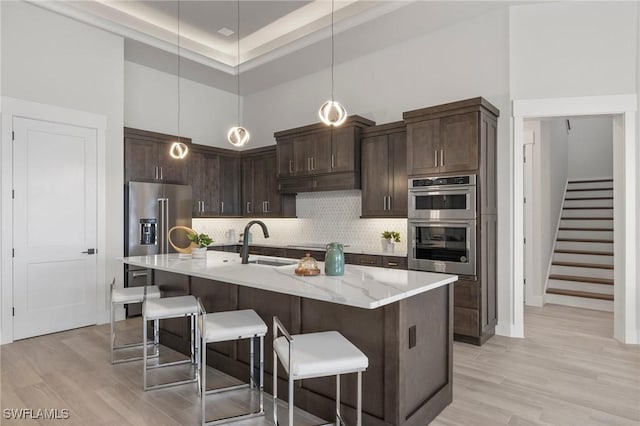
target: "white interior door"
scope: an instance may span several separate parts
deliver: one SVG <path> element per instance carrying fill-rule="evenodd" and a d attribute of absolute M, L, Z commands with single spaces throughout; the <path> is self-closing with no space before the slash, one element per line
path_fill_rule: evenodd
<path fill-rule="evenodd" d="M 90 251 L 96 247 L 97 216 L 96 130 L 87 128 L 23 118 L 13 118 L 14 221 L 13 228 L 14 256 L 13 260 L 14 340 L 95 324 L 96 320 L 96 290 L 97 286 L 96 257 Z"/>

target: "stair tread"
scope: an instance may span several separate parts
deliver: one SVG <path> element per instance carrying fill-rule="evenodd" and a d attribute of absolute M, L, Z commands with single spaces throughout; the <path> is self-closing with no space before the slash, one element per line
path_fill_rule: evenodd
<path fill-rule="evenodd" d="M 552 265 L 562 266 L 575 267 L 589 268 L 600 269 L 614 269 L 613 265 L 601 264 L 582 263 L 578 262 L 557 261 L 553 261 Z"/>
<path fill-rule="evenodd" d="M 606 209 L 613 210 L 613 207 L 563 207 L 563 210 L 602 210 Z"/>
<path fill-rule="evenodd" d="M 579 297 L 614 301 L 613 296 L 614 295 L 596 293 L 581 291 L 572 290 L 560 289 L 547 288 L 546 292 L 550 294 L 554 294 Z"/>
<path fill-rule="evenodd" d="M 614 241 L 610 239 L 588 239 L 570 238 L 566 238 L 560 237 L 562 238 L 557 238 L 556 242 L 557 241 L 570 242 L 576 242 L 595 243 L 613 243 Z"/>
<path fill-rule="evenodd" d="M 565 202 L 567 200 L 575 201 L 580 200 L 613 200 L 613 197 L 585 197 L 581 198 L 580 197 L 576 198 L 565 198 Z"/>
<path fill-rule="evenodd" d="M 561 217 L 561 220 L 613 220 L 613 217 Z"/>
<path fill-rule="evenodd" d="M 567 188 L 567 192 L 584 191 L 600 191 L 613 190 L 612 186 L 611 188 Z"/>
<path fill-rule="evenodd" d="M 578 231 L 613 231 L 613 228 L 587 228 L 581 227 L 583 228 L 573 227 L 560 227 L 559 230 Z"/>
<path fill-rule="evenodd" d="M 578 184 L 585 183 L 604 182 L 613 182 L 613 181 L 612 177 L 611 179 L 598 179 L 578 180 L 572 180 L 574 181 L 569 180 L 568 183 L 569 184 Z"/>
<path fill-rule="evenodd" d="M 573 254 L 596 255 L 605 256 L 613 256 L 614 254 L 613 252 L 597 251 L 579 250 L 561 249 L 557 249 L 553 251 L 556 253 Z"/>
<path fill-rule="evenodd" d="M 602 284 L 609 285 L 613 285 L 614 283 L 613 279 L 602 278 L 588 277 L 556 274 L 552 274 L 548 276 L 550 280 L 553 279 L 563 281 L 583 282 L 588 283 Z"/>

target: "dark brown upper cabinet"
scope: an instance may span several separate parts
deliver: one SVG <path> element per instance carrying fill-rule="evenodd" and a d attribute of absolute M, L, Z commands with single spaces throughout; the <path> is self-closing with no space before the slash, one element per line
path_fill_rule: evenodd
<path fill-rule="evenodd" d="M 479 160 L 481 141 L 483 134 L 481 130 L 482 115 L 493 116 L 494 121 L 498 115 L 498 109 L 482 98 L 474 98 L 467 100 L 406 112 L 403 115 L 407 128 L 407 171 L 409 176 L 427 175 L 474 171 L 479 170 Z"/>
<path fill-rule="evenodd" d="M 361 151 L 362 217 L 407 217 L 408 188 L 406 160 L 406 129 L 404 121 L 371 127 L 362 130 Z"/>
<path fill-rule="evenodd" d="M 187 159 L 175 159 L 170 156 L 169 151 L 172 143 L 178 140 L 177 136 L 163 134 L 125 127 L 124 131 L 125 147 L 124 157 L 125 161 L 124 174 L 125 182 L 134 181 L 161 181 L 184 184 L 188 182 L 188 174 Z M 191 147 L 191 138 L 179 138 L 184 143 Z"/>
<path fill-rule="evenodd" d="M 353 115 L 349 117 L 345 123 L 339 128 L 333 128 L 320 123 L 274 133 L 277 143 L 277 154 L 278 188 L 281 193 L 287 193 L 360 188 L 360 130 L 376 123 L 362 117 Z"/>
<path fill-rule="evenodd" d="M 192 207 L 193 217 L 199 217 L 216 216 L 220 214 L 220 167 L 219 156 L 204 149 L 199 149 L 194 147 L 189 154 L 189 180 L 192 187 L 193 206 Z"/>
<path fill-rule="evenodd" d="M 220 173 L 219 177 L 220 193 L 220 216 L 241 216 L 241 211 L 240 205 L 241 199 L 241 158 L 237 155 L 219 155 Z"/>
<path fill-rule="evenodd" d="M 193 145 L 189 155 L 189 183 L 192 187 L 193 200 L 192 217 L 240 216 L 240 160 L 238 154 L 231 151 L 199 145 Z"/>
<path fill-rule="evenodd" d="M 243 152 L 242 165 L 242 215 L 246 217 L 295 217 L 295 196 L 278 193 L 276 146 L 266 147 Z"/>

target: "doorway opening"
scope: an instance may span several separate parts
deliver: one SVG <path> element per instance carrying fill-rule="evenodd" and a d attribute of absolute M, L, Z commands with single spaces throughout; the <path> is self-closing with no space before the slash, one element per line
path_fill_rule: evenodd
<path fill-rule="evenodd" d="M 513 108 L 514 139 L 515 147 L 513 151 L 513 200 L 524 200 L 524 184 L 531 185 L 525 178 L 525 164 L 523 160 L 523 153 L 527 148 L 527 139 L 530 134 L 525 127 L 525 120 L 538 118 L 561 117 L 612 116 L 613 144 L 613 244 L 616 255 L 614 259 L 614 337 L 625 343 L 638 343 L 636 301 L 636 195 L 636 168 L 635 113 L 637 106 L 636 95 L 620 95 L 618 96 L 602 96 L 514 101 Z M 513 291 L 512 295 L 513 323 L 512 336 L 524 337 L 524 307 L 525 293 L 524 278 L 526 249 L 525 240 L 525 214 L 524 203 L 513 201 Z"/>
<path fill-rule="evenodd" d="M 525 255 L 524 267 L 525 305 L 542 306 L 547 303 L 609 312 L 613 312 L 614 285 L 613 196 L 613 115 L 598 115 L 594 116 L 572 116 L 529 118 L 524 121 L 524 189 Z M 611 314 L 611 330 L 609 335 L 613 335 L 613 318 Z"/>

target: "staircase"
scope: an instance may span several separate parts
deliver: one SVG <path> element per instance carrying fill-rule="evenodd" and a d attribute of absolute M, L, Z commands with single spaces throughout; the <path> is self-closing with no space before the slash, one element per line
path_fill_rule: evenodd
<path fill-rule="evenodd" d="M 545 295 L 545 303 L 549 303 L 608 311 L 613 311 L 614 278 L 613 259 L 613 179 L 598 179 L 568 182 Z"/>

